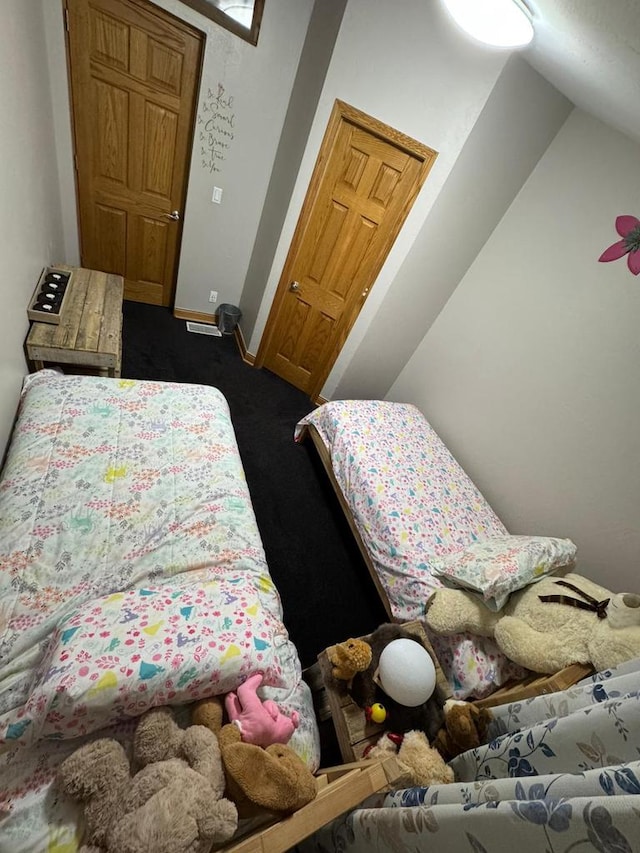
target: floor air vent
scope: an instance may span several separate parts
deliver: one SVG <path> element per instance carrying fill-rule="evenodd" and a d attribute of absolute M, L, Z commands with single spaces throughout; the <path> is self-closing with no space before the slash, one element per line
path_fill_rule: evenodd
<path fill-rule="evenodd" d="M 189 332 L 214 336 L 223 336 L 217 326 L 197 322 L 187 321 L 186 326 Z"/>

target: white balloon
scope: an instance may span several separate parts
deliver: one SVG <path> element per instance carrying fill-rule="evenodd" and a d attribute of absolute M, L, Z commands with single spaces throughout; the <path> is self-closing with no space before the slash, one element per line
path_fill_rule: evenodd
<path fill-rule="evenodd" d="M 378 677 L 381 686 L 385 693 L 400 704 L 409 707 L 415 707 L 425 702 L 432 694 L 435 688 L 436 680 L 435 668 L 431 657 L 421 644 L 409 639 L 401 638 L 390 642 L 383 650 L 379 658 Z"/>

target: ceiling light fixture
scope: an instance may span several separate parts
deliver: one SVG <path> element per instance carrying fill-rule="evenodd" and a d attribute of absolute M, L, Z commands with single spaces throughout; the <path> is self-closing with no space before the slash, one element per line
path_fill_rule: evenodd
<path fill-rule="evenodd" d="M 481 42 L 495 47 L 510 48 L 522 47 L 530 43 L 534 33 L 530 12 L 521 0 L 443 0 L 445 6 L 456 23 L 469 35 Z"/>

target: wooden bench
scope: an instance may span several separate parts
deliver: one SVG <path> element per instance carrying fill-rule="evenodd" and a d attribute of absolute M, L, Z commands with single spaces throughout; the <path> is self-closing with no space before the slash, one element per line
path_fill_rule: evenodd
<path fill-rule="evenodd" d="M 66 292 L 63 311 L 58 324 L 33 322 L 26 341 L 27 356 L 37 370 L 43 368 L 45 363 L 68 365 L 80 373 L 86 369 L 105 375 L 119 377 L 121 370 L 123 282 L 122 276 L 57 264 L 56 269 L 67 270 L 73 273 Z"/>

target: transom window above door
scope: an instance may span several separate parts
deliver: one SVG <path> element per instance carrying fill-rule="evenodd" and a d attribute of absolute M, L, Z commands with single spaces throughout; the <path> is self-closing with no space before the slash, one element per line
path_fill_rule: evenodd
<path fill-rule="evenodd" d="M 257 44 L 264 6 L 264 0 L 181 0 L 184 4 L 206 16 L 236 35 L 255 45 Z"/>

